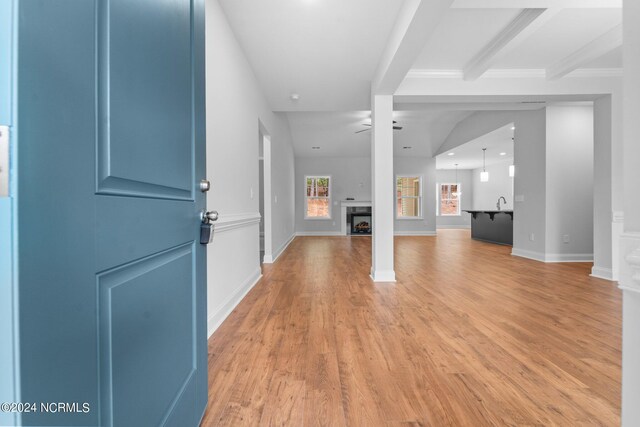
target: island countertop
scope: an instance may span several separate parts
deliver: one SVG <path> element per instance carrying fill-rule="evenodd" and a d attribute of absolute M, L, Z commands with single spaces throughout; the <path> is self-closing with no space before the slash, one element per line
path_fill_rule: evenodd
<path fill-rule="evenodd" d="M 465 212 L 470 213 L 472 217 L 471 226 L 471 237 L 474 239 L 498 244 L 509 245 L 513 245 L 513 210 L 464 210 Z"/>

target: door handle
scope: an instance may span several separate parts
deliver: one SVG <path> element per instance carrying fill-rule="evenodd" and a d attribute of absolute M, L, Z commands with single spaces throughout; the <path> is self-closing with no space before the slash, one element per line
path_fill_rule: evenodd
<path fill-rule="evenodd" d="M 215 211 L 203 211 L 201 214 L 201 220 L 202 222 L 207 224 L 211 222 L 214 222 L 218 220 L 219 216 L 218 212 L 214 210 Z"/>

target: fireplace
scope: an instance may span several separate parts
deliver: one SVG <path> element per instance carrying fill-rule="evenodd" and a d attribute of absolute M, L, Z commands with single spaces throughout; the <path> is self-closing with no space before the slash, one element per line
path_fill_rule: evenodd
<path fill-rule="evenodd" d="M 360 214 L 356 213 L 351 215 L 351 234 L 371 234 L 371 230 L 372 226 L 371 219 L 372 219 L 371 214 Z"/>

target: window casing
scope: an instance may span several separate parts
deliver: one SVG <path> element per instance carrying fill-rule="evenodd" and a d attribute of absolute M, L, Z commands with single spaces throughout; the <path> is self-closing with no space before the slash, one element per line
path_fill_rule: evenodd
<path fill-rule="evenodd" d="M 440 197 L 439 204 L 439 216 L 461 216 L 460 203 L 461 199 L 460 195 L 461 187 L 460 183 L 440 183 L 438 193 Z"/>
<path fill-rule="evenodd" d="M 396 219 L 422 219 L 422 176 L 410 176 L 398 175 L 396 178 Z"/>
<path fill-rule="evenodd" d="M 331 219 L 331 212 L 332 208 L 331 197 L 331 176 L 305 176 L 305 219 Z"/>

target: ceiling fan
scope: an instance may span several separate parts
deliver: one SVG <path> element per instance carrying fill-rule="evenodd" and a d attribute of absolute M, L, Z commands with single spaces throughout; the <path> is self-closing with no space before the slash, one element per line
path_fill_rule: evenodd
<path fill-rule="evenodd" d="M 366 124 L 366 123 L 362 125 L 367 127 L 367 128 L 354 132 L 357 134 L 362 132 L 369 131 L 371 130 L 372 124 Z M 401 130 L 404 128 L 401 126 L 397 126 L 397 121 L 394 120 L 393 123 L 393 130 Z"/>

